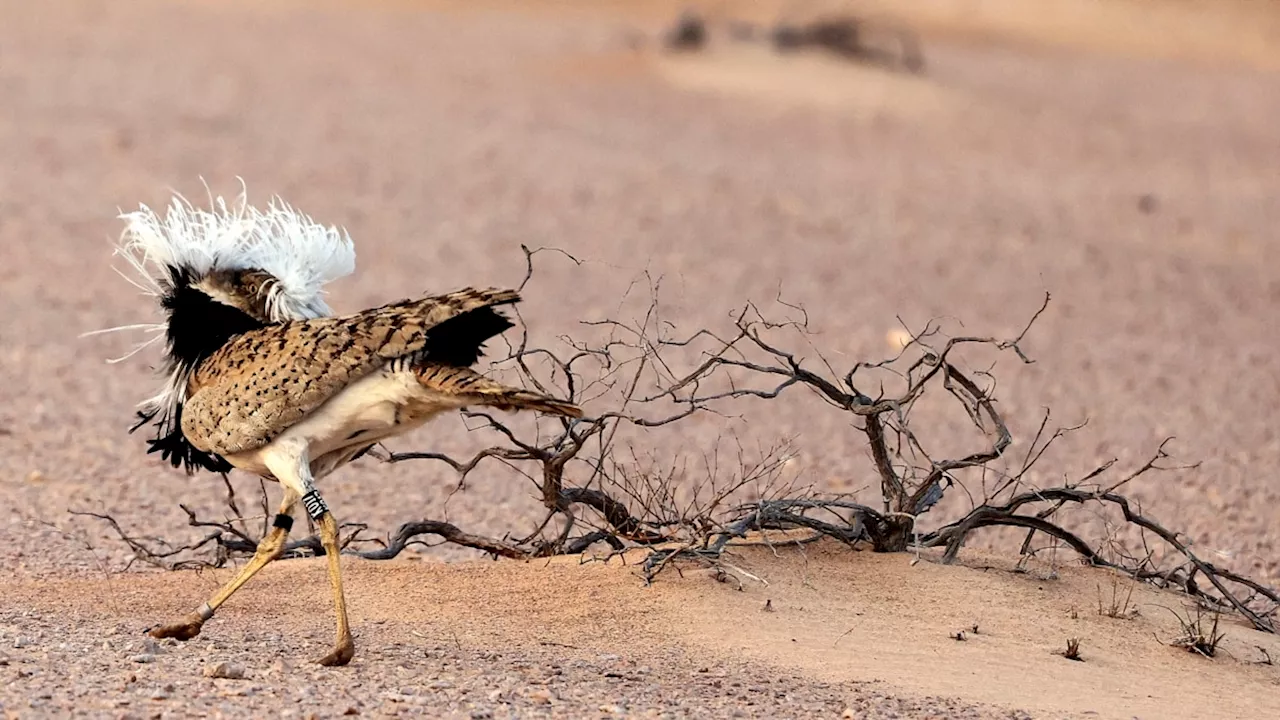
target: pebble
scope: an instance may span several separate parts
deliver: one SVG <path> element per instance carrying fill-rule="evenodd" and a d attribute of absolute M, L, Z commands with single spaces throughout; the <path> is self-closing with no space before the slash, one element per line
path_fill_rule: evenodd
<path fill-rule="evenodd" d="M 131 661 L 136 663 L 145 664 L 154 662 L 155 656 L 149 653 L 140 653 L 142 654 L 137 654 L 130 657 Z"/>
<path fill-rule="evenodd" d="M 396 692 L 388 692 L 383 695 L 387 700 L 397 703 L 419 705 L 425 705 L 431 702 L 431 698 L 427 697 L 407 694 Z"/>
<path fill-rule="evenodd" d="M 219 662 L 206 665 L 203 670 L 203 676 L 211 678 L 232 679 L 245 679 L 245 671 L 243 667 L 232 663 Z"/>

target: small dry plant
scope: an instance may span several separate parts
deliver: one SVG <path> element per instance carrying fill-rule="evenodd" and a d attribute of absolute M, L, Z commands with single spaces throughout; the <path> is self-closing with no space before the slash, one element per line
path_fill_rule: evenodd
<path fill-rule="evenodd" d="M 1105 603 L 1101 584 L 1097 584 L 1098 606 L 1098 614 L 1104 616 L 1117 619 L 1130 619 L 1140 614 L 1136 606 L 1130 603 L 1134 587 L 1134 583 L 1126 583 L 1126 587 L 1122 594 L 1120 587 L 1120 581 L 1118 577 L 1112 577 L 1109 599 Z"/>
<path fill-rule="evenodd" d="M 883 69 L 918 74 L 924 72 L 925 60 L 918 34 L 903 24 L 887 22 L 884 18 L 871 19 L 843 13 L 818 15 L 802 22 L 780 21 L 769 27 L 761 27 L 746 21 L 730 21 L 729 34 L 733 40 L 752 42 L 767 42 L 776 53 L 791 54 L 803 51 L 819 52 L 838 59 L 879 67 Z M 666 51 L 685 53 L 703 51 L 710 44 L 712 24 L 695 12 L 686 9 L 663 35 L 662 46 Z"/>
<path fill-rule="evenodd" d="M 1219 630 L 1221 611 L 1207 611 L 1197 603 L 1193 612 L 1187 612 L 1185 616 L 1171 610 L 1180 624 L 1181 634 L 1169 644 L 1208 658 L 1214 658 L 1219 650 L 1219 645 L 1226 635 Z"/>
<path fill-rule="evenodd" d="M 1084 661 L 1080 653 L 1080 638 L 1067 638 L 1065 649 L 1056 653 L 1061 655 L 1065 658 L 1069 660 L 1080 662 Z"/>

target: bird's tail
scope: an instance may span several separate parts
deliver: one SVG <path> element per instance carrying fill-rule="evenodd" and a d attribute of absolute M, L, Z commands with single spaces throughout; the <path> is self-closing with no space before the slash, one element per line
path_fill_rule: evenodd
<path fill-rule="evenodd" d="M 420 384 L 425 388 L 446 397 L 459 407 L 486 406 L 510 412 L 525 410 L 572 418 L 581 418 L 584 411 L 573 403 L 561 400 L 539 393 L 507 386 L 486 377 L 469 368 L 433 363 L 428 363 L 414 367 L 413 371 Z"/>

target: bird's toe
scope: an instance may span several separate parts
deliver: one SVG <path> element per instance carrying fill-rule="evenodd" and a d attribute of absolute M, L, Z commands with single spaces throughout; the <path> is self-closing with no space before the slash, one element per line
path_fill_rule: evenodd
<path fill-rule="evenodd" d="M 202 629 L 203 621 L 196 617 L 190 617 L 181 621 L 153 628 L 147 631 L 147 634 L 156 639 L 172 638 L 181 641 L 185 641 L 198 636 Z"/>
<path fill-rule="evenodd" d="M 344 666 L 348 664 L 354 656 L 354 644 L 349 642 L 347 643 L 339 644 L 335 649 L 317 662 L 323 666 Z"/>

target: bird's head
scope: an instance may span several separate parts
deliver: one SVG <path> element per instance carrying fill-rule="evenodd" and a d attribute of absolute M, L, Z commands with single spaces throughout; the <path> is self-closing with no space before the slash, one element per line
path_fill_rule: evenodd
<path fill-rule="evenodd" d="M 207 296 L 212 300 L 238 310 L 261 324 L 268 324 L 274 322 L 269 301 L 273 294 L 279 287 L 279 280 L 269 273 L 255 269 L 245 270 L 216 270 L 189 284 L 191 288 Z"/>

